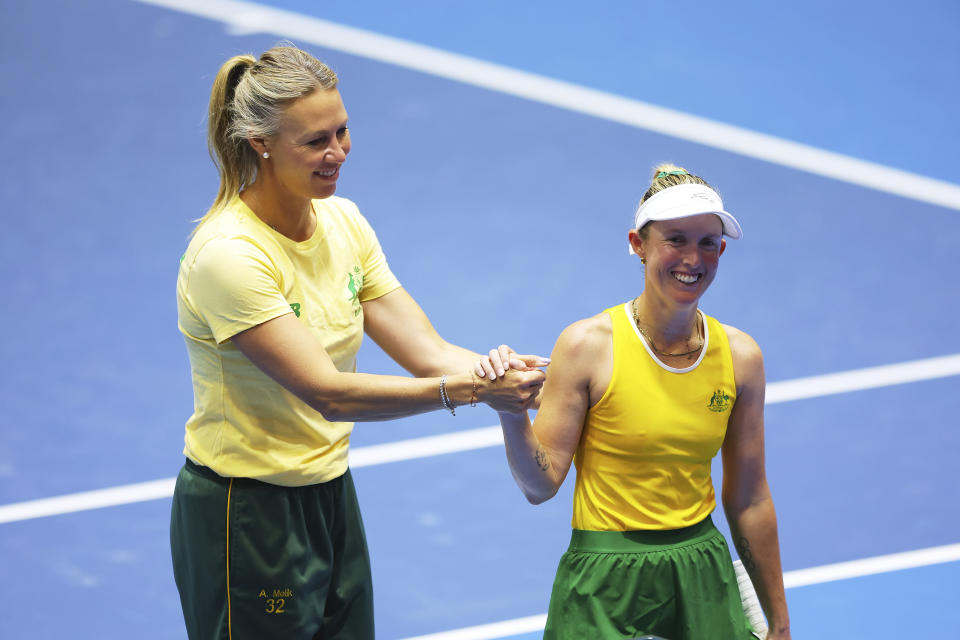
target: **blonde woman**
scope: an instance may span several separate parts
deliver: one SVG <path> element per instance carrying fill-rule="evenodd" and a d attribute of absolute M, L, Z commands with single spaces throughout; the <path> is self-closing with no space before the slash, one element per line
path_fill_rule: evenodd
<path fill-rule="evenodd" d="M 568 327 L 556 342 L 536 419 L 532 424 L 525 409 L 499 412 L 508 460 L 517 483 L 532 504 L 554 497 L 573 463 L 576 467 L 571 545 L 560 561 L 551 598 L 544 639 L 631 638 L 648 634 L 673 640 L 728 640 L 756 637 L 742 610 L 737 580 L 725 539 L 710 520 L 715 502 L 710 463 L 719 450 L 723 463 L 723 505 L 739 555 L 751 577 L 770 626 L 769 640 L 790 638 L 789 621 L 782 578 L 775 510 L 765 475 L 763 423 L 765 383 L 761 350 L 750 336 L 703 313 L 697 306 L 716 275 L 727 237 L 740 238 L 740 225 L 708 183 L 678 166 L 658 166 L 628 234 L 630 247 L 644 265 L 642 294 Z"/>
<path fill-rule="evenodd" d="M 526 369 L 499 378 L 487 358 L 479 376 L 471 369 L 479 354 L 445 342 L 391 272 L 375 234 L 354 203 L 333 193 L 351 147 L 348 118 L 333 71 L 310 55 L 292 46 L 277 46 L 257 58 L 245 54 L 228 60 L 218 72 L 210 98 L 208 142 L 221 176 L 216 201 L 196 228 L 181 264 L 177 285 L 178 321 L 187 345 L 195 395 L 194 412 L 186 424 L 184 465 L 177 479 L 171 522 L 172 563 L 190 639 L 374 638 L 370 560 L 348 463 L 349 437 L 355 421 L 385 420 L 482 402 L 502 411 L 518 411 L 532 403 L 544 378 L 543 371 Z M 416 378 L 356 373 L 356 354 L 364 332 Z M 518 368 L 538 364 L 538 358 L 512 355 Z"/>

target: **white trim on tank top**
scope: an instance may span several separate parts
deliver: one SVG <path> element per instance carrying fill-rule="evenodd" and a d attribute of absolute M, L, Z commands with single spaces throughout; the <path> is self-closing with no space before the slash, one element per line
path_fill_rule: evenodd
<path fill-rule="evenodd" d="M 697 308 L 697 312 L 703 323 L 704 337 L 704 342 L 699 356 L 693 364 L 686 368 L 681 369 L 668 366 L 659 359 L 654 351 L 640 332 L 634 320 L 631 309 L 631 301 L 627 301 L 623 306 L 629 325 L 633 328 L 635 335 L 639 338 L 645 349 L 652 359 L 662 368 L 673 373 L 686 373 L 692 371 L 697 368 L 705 356 L 709 345 L 709 331 L 708 324 L 704 315 Z"/>

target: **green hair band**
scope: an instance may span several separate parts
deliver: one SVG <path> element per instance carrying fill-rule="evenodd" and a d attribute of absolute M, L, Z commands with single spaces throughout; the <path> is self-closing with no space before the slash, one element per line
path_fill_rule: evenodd
<path fill-rule="evenodd" d="M 674 175 L 690 175 L 686 170 L 680 169 L 681 170 L 669 171 L 670 172 L 665 171 L 661 171 L 657 173 L 655 179 L 660 179 L 667 176 Z"/>

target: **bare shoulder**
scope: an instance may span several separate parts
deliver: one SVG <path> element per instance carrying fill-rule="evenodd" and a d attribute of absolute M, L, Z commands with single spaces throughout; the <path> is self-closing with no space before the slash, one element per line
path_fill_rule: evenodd
<path fill-rule="evenodd" d="M 592 405 L 602 396 L 609 383 L 613 368 L 612 323 L 609 315 L 605 313 L 599 314 L 573 323 L 565 329 L 557 340 L 551 356 L 551 363 L 547 370 L 547 380 L 545 384 L 545 397 L 550 398 L 549 389 L 557 388 L 563 390 L 570 398 L 577 389 L 583 392 L 583 396 L 578 396 L 584 403 L 583 410 Z"/>
<path fill-rule="evenodd" d="M 598 348 L 602 348 L 610 342 L 612 334 L 612 325 L 609 315 L 605 313 L 601 313 L 594 316 L 577 321 L 565 328 L 557 340 L 555 350 L 561 354 L 575 358 L 596 354 Z"/>
<path fill-rule="evenodd" d="M 762 362 L 762 353 L 758 344 L 753 337 L 741 330 L 730 325 L 721 324 L 726 333 L 731 350 L 735 357 L 751 359 L 759 358 Z"/>
<path fill-rule="evenodd" d="M 741 330 L 730 325 L 723 324 L 729 343 L 733 362 L 735 375 L 739 386 L 743 383 L 763 385 L 764 379 L 763 354 L 758 344 L 753 337 Z"/>

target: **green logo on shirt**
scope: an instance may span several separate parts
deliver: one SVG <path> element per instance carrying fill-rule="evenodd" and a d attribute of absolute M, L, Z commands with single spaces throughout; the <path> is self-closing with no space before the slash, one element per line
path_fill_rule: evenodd
<path fill-rule="evenodd" d="M 299 318 L 301 314 L 301 307 L 300 303 L 290 303 L 291 308 L 295 314 L 295 316 Z"/>
<path fill-rule="evenodd" d="M 731 397 L 718 388 L 713 394 L 708 405 L 708 410 L 715 412 L 722 412 L 728 410 L 731 405 Z"/>
<path fill-rule="evenodd" d="M 361 309 L 359 298 L 359 294 L 363 286 L 364 278 L 363 274 L 358 266 L 355 266 L 352 272 L 348 273 L 348 280 L 347 287 L 350 293 L 350 301 L 353 306 L 355 316 L 360 315 Z"/>

